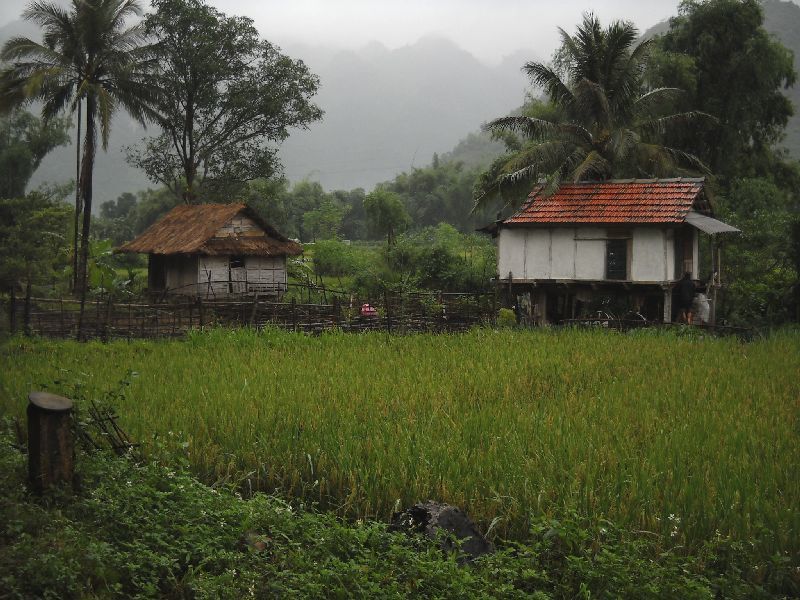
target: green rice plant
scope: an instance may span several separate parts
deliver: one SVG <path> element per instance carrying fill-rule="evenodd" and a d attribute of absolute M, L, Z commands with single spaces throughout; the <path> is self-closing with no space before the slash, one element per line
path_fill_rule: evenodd
<path fill-rule="evenodd" d="M 786 552 L 796 564 L 800 547 L 800 429 L 800 333 L 787 331 L 746 345 L 734 339 L 693 339 L 662 332 L 639 332 L 629 335 L 603 331 L 477 330 L 457 335 L 326 334 L 315 338 L 286 332 L 219 329 L 191 335 L 187 341 L 73 342 L 12 338 L 1 348 L 0 413 L 22 416 L 28 391 L 45 388 L 64 393 L 79 380 L 84 393 L 100 395 L 131 371 L 139 373 L 117 407 L 123 428 L 146 445 L 153 436 L 180 441 L 195 472 L 205 480 L 235 482 L 247 489 L 276 491 L 348 517 L 387 519 L 395 508 L 430 498 L 459 505 L 497 536 L 525 539 L 532 523 L 573 513 L 590 518 L 607 518 L 627 528 L 653 533 L 667 546 L 694 549 L 721 536 L 753 543 L 765 557 Z"/>

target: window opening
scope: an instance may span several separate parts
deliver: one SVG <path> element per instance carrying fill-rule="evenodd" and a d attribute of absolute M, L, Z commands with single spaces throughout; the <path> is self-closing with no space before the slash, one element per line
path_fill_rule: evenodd
<path fill-rule="evenodd" d="M 606 278 L 610 280 L 627 280 L 627 256 L 628 240 L 624 239 L 608 239 L 606 247 Z"/>

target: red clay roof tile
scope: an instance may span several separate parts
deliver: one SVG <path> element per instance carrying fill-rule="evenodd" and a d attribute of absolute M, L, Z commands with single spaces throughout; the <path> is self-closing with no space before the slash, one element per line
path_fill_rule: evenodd
<path fill-rule="evenodd" d="M 684 223 L 687 214 L 703 192 L 704 179 L 679 178 L 656 180 L 616 180 L 600 182 L 565 183 L 551 196 L 543 196 L 543 185 L 537 185 L 519 211 L 503 222 L 503 224 L 574 223 Z"/>

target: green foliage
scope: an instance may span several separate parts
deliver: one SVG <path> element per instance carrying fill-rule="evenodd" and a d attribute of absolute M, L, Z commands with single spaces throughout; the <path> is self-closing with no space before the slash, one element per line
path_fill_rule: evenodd
<path fill-rule="evenodd" d="M 261 39 L 250 18 L 227 16 L 200 0 L 156 0 L 145 22 L 147 31 L 158 40 L 155 51 L 159 67 L 156 82 L 163 93 L 157 106 L 162 133 L 129 151 L 129 160 L 147 173 L 151 180 L 167 186 L 190 203 L 235 195 L 243 190 L 245 182 L 259 178 L 268 178 L 278 172 L 277 145 L 286 138 L 291 127 L 303 128 L 322 117 L 322 111 L 310 101 L 318 89 L 318 78 L 310 73 L 303 62 L 289 58 L 267 41 Z"/>
<path fill-rule="evenodd" d="M 740 177 L 767 177 L 774 165 L 773 145 L 781 139 L 789 118 L 793 113 L 791 101 L 782 93 L 782 89 L 791 86 L 796 79 L 792 53 L 763 28 L 763 8 L 758 0 L 686 0 L 680 4 L 680 16 L 671 20 L 669 31 L 657 42 L 663 52 L 656 55 L 649 74 L 654 85 L 679 86 L 686 90 L 686 94 L 677 98 L 677 108 L 704 111 L 717 117 L 717 123 L 699 122 L 691 130 L 675 129 L 667 135 L 671 143 L 681 144 L 702 158 L 715 174 L 728 180 Z"/>
<path fill-rule="evenodd" d="M 478 174 L 478 168 L 466 169 L 461 162 L 440 161 L 428 167 L 413 170 L 409 173 L 401 173 L 392 181 L 385 184 L 385 189 L 398 194 L 407 210 L 412 224 L 416 228 L 435 226 L 443 222 L 450 224 L 466 234 L 485 224 L 491 218 L 486 213 L 474 214 L 470 212 L 473 204 L 472 189 Z"/>
<path fill-rule="evenodd" d="M 129 241 L 141 233 L 177 205 L 179 201 L 174 194 L 164 187 L 155 190 L 150 189 L 139 192 L 135 195 L 130 193 L 124 193 L 115 200 L 109 200 L 100 205 L 100 215 L 94 218 L 94 236 L 98 239 L 108 239 L 114 247 Z"/>
<path fill-rule="evenodd" d="M 410 218 L 399 196 L 388 189 L 378 188 L 365 197 L 363 205 L 369 227 L 374 235 L 385 235 L 390 246 L 394 243 L 396 234 L 409 226 L 411 222 Z"/>
<path fill-rule="evenodd" d="M 68 140 L 68 122 L 58 118 L 47 121 L 42 121 L 26 111 L 16 110 L 7 116 L 0 116 L 0 173 L 4 174 L 0 180 L 0 198 L 19 198 L 24 196 L 28 182 L 46 154 L 56 147 L 66 144 Z"/>
<path fill-rule="evenodd" d="M 20 291 L 27 282 L 37 285 L 49 283 L 58 278 L 67 261 L 70 237 L 68 233 L 69 229 L 71 210 L 69 206 L 39 193 L 33 193 L 25 197 L 13 199 L 0 199 L 0 289 Z"/>
<path fill-rule="evenodd" d="M 723 292 L 721 317 L 735 323 L 764 324 L 776 324 L 796 319 L 796 308 L 793 288 L 800 277 L 790 244 L 792 224 L 796 222 L 798 206 L 793 206 L 793 198 L 772 182 L 764 179 L 738 179 L 733 182 L 728 196 L 722 199 L 720 211 L 724 219 L 742 230 L 741 234 L 734 236 L 723 245 L 723 281 L 730 282 Z"/>
<path fill-rule="evenodd" d="M 313 248 L 313 258 L 314 270 L 318 275 L 327 276 L 355 276 L 359 270 L 366 268 L 366 257 L 354 247 L 337 240 L 324 240 L 316 243 Z"/>
<path fill-rule="evenodd" d="M 318 207 L 312 210 L 305 212 L 303 216 L 303 223 L 304 229 L 311 237 L 312 241 L 321 240 L 328 240 L 337 238 L 341 229 L 343 219 L 346 213 L 346 209 L 340 206 L 330 198 L 325 198 Z"/>
<path fill-rule="evenodd" d="M 497 319 L 497 325 L 500 327 L 513 327 L 517 325 L 517 321 L 515 313 L 512 309 L 504 308 L 500 308 Z"/>
<path fill-rule="evenodd" d="M 460 234 L 452 225 L 441 223 L 436 227 L 428 227 L 418 232 L 401 236 L 393 247 L 388 249 L 387 257 L 389 266 L 396 272 L 409 274 L 420 288 L 448 291 L 486 290 L 489 286 L 491 277 L 495 274 L 496 266 L 495 250 L 491 240 L 484 236 Z"/>

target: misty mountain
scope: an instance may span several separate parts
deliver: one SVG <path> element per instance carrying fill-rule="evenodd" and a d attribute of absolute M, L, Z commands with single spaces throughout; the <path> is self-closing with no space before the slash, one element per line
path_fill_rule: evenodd
<path fill-rule="evenodd" d="M 308 178 L 319 181 L 327 188 L 371 187 L 376 183 L 390 179 L 400 171 L 429 163 L 433 154 L 447 152 L 468 132 L 476 129 L 484 122 L 523 103 L 527 81 L 520 69 L 522 63 L 515 58 L 513 67 L 506 61 L 496 67 L 488 67 L 446 39 L 428 37 L 406 47 L 390 50 L 375 41 L 358 51 L 339 51 L 326 60 L 315 61 L 310 57 L 306 60 L 311 69 L 320 76 L 321 84 L 317 102 L 326 111 L 322 122 L 312 125 L 310 130 L 294 133 L 284 145 L 281 152 L 288 177 L 293 180 Z M 287 49 L 291 55 L 303 57 L 304 51 Z"/>
<path fill-rule="evenodd" d="M 375 41 L 355 51 L 304 45 L 287 46 L 283 50 L 290 56 L 304 60 L 322 82 L 315 101 L 326 111 L 323 120 L 311 125 L 309 130 L 294 130 L 280 152 L 286 175 L 292 181 L 307 179 L 319 181 L 327 189 L 370 188 L 409 168 L 428 164 L 435 152 L 442 154 L 452 149 L 468 132 L 477 130 L 482 123 L 522 104 L 528 82 L 520 69 L 524 62 L 535 58 L 531 52 L 517 53 L 495 66 L 486 66 L 469 53 L 444 38 L 426 37 L 414 44 L 392 50 Z M 97 205 L 124 192 L 153 186 L 142 173 L 125 162 L 124 147 L 140 142 L 148 133 L 120 111 L 113 122 L 108 152 L 98 151 L 94 186 Z M 44 159 L 30 185 L 67 181 L 75 177 L 75 144 L 55 150 Z M 0 44 L 13 35 L 38 36 L 38 30 L 29 23 L 18 21 L 0 28 Z"/>

